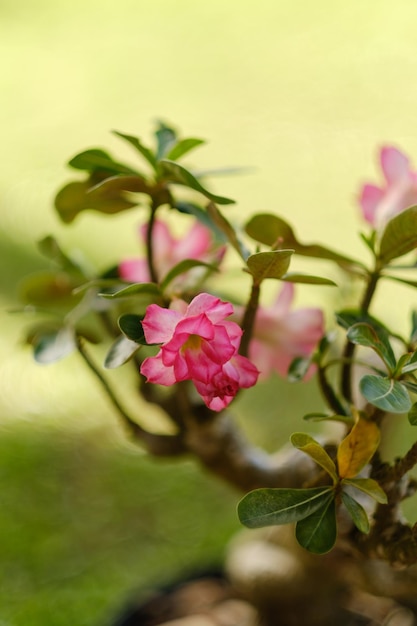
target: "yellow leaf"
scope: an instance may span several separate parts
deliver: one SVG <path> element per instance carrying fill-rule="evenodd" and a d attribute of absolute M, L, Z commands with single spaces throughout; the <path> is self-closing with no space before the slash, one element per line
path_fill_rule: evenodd
<path fill-rule="evenodd" d="M 297 448 L 307 454 L 329 474 L 335 483 L 339 480 L 338 479 L 335 464 L 324 448 L 320 444 L 307 434 L 303 433 L 294 433 L 291 437 L 292 444 Z"/>
<path fill-rule="evenodd" d="M 359 417 L 352 429 L 345 439 L 343 439 L 338 448 L 337 457 L 340 478 L 354 478 L 370 460 L 374 454 L 379 444 L 380 438 L 380 431 L 375 423 Z"/>

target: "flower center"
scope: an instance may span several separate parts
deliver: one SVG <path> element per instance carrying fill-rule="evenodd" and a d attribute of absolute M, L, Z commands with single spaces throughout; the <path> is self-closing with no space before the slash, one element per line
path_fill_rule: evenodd
<path fill-rule="evenodd" d="M 183 353 L 187 350 L 200 350 L 201 348 L 202 339 L 201 336 L 195 334 L 191 334 L 182 346 L 181 348 L 181 352 Z"/>

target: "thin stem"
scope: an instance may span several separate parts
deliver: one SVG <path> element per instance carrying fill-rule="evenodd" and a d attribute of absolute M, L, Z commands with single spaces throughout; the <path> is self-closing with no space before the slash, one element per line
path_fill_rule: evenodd
<path fill-rule="evenodd" d="M 327 380 L 325 373 L 325 367 L 318 366 L 318 380 L 321 392 L 326 401 L 329 406 L 336 414 L 341 415 L 347 415 L 346 409 L 343 406 L 336 395 L 332 387 Z"/>
<path fill-rule="evenodd" d="M 344 350 L 342 354 L 342 358 L 345 362 L 341 372 L 341 392 L 344 398 L 350 403 L 352 402 L 352 361 L 356 347 L 356 345 L 347 340 Z M 376 289 L 380 275 L 380 271 L 376 268 L 373 272 L 369 274 L 369 280 L 359 307 L 362 314 L 368 313 L 370 305 Z"/>
<path fill-rule="evenodd" d="M 260 294 L 260 284 L 253 282 L 250 297 L 245 310 L 241 326 L 243 330 L 243 334 L 240 346 L 239 353 L 243 356 L 248 356 L 249 346 L 253 332 L 256 315 L 259 304 Z"/>
<path fill-rule="evenodd" d="M 142 431 L 143 430 L 126 412 L 120 403 L 105 377 L 92 360 L 88 353 L 85 349 L 83 340 L 79 337 L 77 339 L 77 348 L 80 355 L 83 359 L 85 363 L 99 381 L 107 396 L 116 410 L 124 420 L 136 430 Z"/>
<path fill-rule="evenodd" d="M 142 441 L 146 446 L 149 452 L 158 456 L 163 456 L 183 454 L 186 450 L 184 445 L 180 436 L 170 435 L 162 435 L 151 433 L 142 428 L 124 409 L 108 382 L 91 358 L 85 349 L 83 341 L 80 337 L 77 337 L 77 349 L 84 362 L 100 383 L 111 403 L 125 422 L 129 427 L 133 435 Z"/>
<path fill-rule="evenodd" d="M 147 226 L 146 235 L 146 242 L 147 262 L 151 281 L 157 283 L 158 281 L 158 276 L 155 268 L 154 261 L 154 255 L 153 234 L 155 222 L 156 208 L 154 203 L 152 202 L 150 209 L 150 214 L 149 221 Z"/>
<path fill-rule="evenodd" d="M 367 287 L 364 293 L 362 301 L 360 305 L 360 310 L 364 313 L 368 312 L 369 308 L 377 286 L 378 281 L 380 277 L 380 271 L 376 268 L 375 271 L 370 275 L 370 279 L 368 283 Z"/>

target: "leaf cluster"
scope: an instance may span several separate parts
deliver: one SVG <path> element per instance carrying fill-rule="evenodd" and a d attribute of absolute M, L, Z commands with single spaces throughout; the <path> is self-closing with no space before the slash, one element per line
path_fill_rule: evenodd
<path fill-rule="evenodd" d="M 341 442 L 338 448 L 336 463 L 331 457 L 324 447 L 309 435 L 304 433 L 294 433 L 291 438 L 292 445 L 313 459 L 331 479 L 331 485 L 301 489 L 279 488 L 258 489 L 248 493 L 238 504 L 238 514 L 242 523 L 250 528 L 296 523 L 295 535 L 301 546 L 313 553 L 322 554 L 332 549 L 337 537 L 337 509 L 342 502 L 355 525 L 362 533 L 369 533 L 370 525 L 367 513 L 355 494 L 355 490 L 366 494 L 380 503 L 387 503 L 387 496 L 376 481 L 370 478 L 357 476 L 369 462 L 377 449 L 380 438 L 379 428 L 374 423 L 358 415 L 357 420 L 350 432 Z"/>
<path fill-rule="evenodd" d="M 338 322 L 347 329 L 347 339 L 353 344 L 371 349 L 379 358 L 380 368 L 372 364 L 367 365 L 375 373 L 364 375 L 361 379 L 359 385 L 360 392 L 370 404 L 387 413 L 408 413 L 410 424 L 415 424 L 415 408 L 409 395 L 417 393 L 417 380 L 414 375 L 417 370 L 417 352 L 413 349 L 406 352 L 397 358 L 391 341 L 395 339 L 408 347 L 412 343 L 391 332 L 378 320 L 369 315 L 351 312 L 340 312 L 337 316 Z M 413 329 L 410 338 L 410 340 L 414 332 Z"/>
<path fill-rule="evenodd" d="M 142 168 L 123 163 L 113 157 L 109 152 L 99 148 L 91 148 L 76 155 L 69 161 L 69 167 L 87 173 L 87 179 L 68 182 L 56 195 L 55 206 L 59 216 L 65 223 L 70 223 L 82 212 L 90 209 L 109 215 L 128 210 L 143 203 L 143 194 L 155 208 L 164 204 L 182 211 L 190 211 L 190 206 L 177 200 L 173 196 L 172 188 L 178 186 L 187 187 L 197 192 L 207 199 L 218 204 L 232 204 L 234 200 L 214 194 L 205 187 L 196 175 L 177 161 L 205 142 L 201 138 L 179 138 L 175 130 L 160 122 L 155 133 L 155 146 L 150 148 L 138 137 L 114 130 L 114 134 L 132 147 L 142 163 Z"/>
<path fill-rule="evenodd" d="M 319 468 L 312 482 L 297 489 L 258 489 L 247 494 L 239 503 L 238 512 L 242 523 L 251 528 L 277 524 L 294 523 L 297 540 L 307 550 L 320 554 L 329 551 L 336 542 L 338 511 L 343 507 L 359 531 L 366 534 L 370 532 L 370 520 L 362 502 L 363 494 L 380 505 L 387 503 L 386 484 L 370 478 L 366 466 L 373 463 L 380 439 L 378 423 L 390 413 L 406 413 L 411 424 L 417 426 L 417 404 L 410 399 L 417 392 L 417 312 L 413 313 L 410 336 L 405 338 L 389 329 L 369 312 L 374 293 L 381 280 L 395 281 L 416 288 L 417 283 L 404 273 L 417 266 L 415 260 L 399 265 L 398 260 L 417 249 L 417 207 L 410 207 L 390 220 L 382 231 L 360 235 L 372 257 L 372 265 L 368 266 L 361 261 L 318 243 L 301 241 L 288 221 L 273 213 L 257 213 L 242 228 L 235 226 L 219 208 L 234 203 L 230 198 L 215 194 L 205 186 L 204 175 L 184 166 L 180 160 L 205 142 L 195 137 L 181 138 L 173 128 L 159 122 L 151 146 L 136 136 L 115 131 L 115 136 L 133 149 L 132 164 L 120 161 L 107 150 L 95 147 L 79 153 L 69 161 L 69 166 L 85 176 L 66 184 L 56 195 L 55 207 L 62 222 L 69 224 L 87 209 L 109 216 L 138 207 L 147 209 L 147 256 L 150 282 L 128 284 L 120 278 L 117 267 L 95 275 L 63 251 L 53 237 L 47 237 L 38 244 L 50 265 L 47 269 L 27 277 L 19 286 L 25 312 L 35 313 L 43 319 L 28 330 L 27 337 L 38 363 L 47 364 L 67 356 L 77 349 L 101 382 L 116 408 L 142 435 L 145 431 L 124 413 L 116 397 L 83 349 L 83 340 L 94 342 L 110 339 L 104 366 L 111 370 L 134 358 L 139 363 L 142 356 L 138 351 L 152 351 L 144 337 L 142 322 L 147 307 L 151 302 L 167 308 L 176 296 L 188 301 L 201 290 L 204 279 L 217 276 L 219 263 L 184 258 L 161 275 L 155 269 L 152 231 L 157 210 L 163 206 L 196 218 L 213 232 L 216 241 L 229 246 L 237 254 L 243 270 L 251 280 L 251 292 L 243 301 L 241 356 L 248 354 L 264 281 L 271 280 L 312 285 L 336 286 L 331 278 L 290 271 L 293 255 L 333 263 L 349 279 L 361 279 L 366 287 L 358 309 L 338 311 L 335 318 L 346 333 L 344 351 L 338 351 L 330 334 L 323 337 L 313 354 L 294 358 L 288 373 L 290 381 L 301 381 L 312 366 L 316 369 L 318 384 L 332 413 L 309 413 L 304 419 L 340 421 L 348 429 L 334 456 L 307 433 L 294 433 L 291 438 L 293 446 L 311 458 Z M 362 414 L 353 405 L 352 370 L 361 363 L 355 353 L 357 346 L 373 351 L 378 362 L 367 363 L 368 372 L 360 380 L 359 391 L 368 403 Z M 160 403 L 180 429 L 187 427 L 175 401 Z M 191 420 L 201 418 L 190 397 L 180 403 Z M 201 279 L 187 291 L 185 276 L 195 271 Z M 331 367 L 340 369 L 338 382 L 328 374 Z M 190 190 L 198 200 L 188 200 Z M 179 283 L 179 293 L 173 293 Z"/>

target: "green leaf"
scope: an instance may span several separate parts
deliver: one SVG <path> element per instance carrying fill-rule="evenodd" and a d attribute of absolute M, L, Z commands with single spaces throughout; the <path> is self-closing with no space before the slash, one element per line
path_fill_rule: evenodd
<path fill-rule="evenodd" d="M 293 446 L 308 455 L 329 474 L 335 484 L 338 480 L 338 477 L 335 464 L 324 448 L 308 434 L 299 432 L 292 434 L 290 439 Z"/>
<path fill-rule="evenodd" d="M 409 380 L 403 380 L 402 379 L 401 384 L 410 391 L 415 394 L 417 394 L 417 384 L 416 382 L 412 382 Z"/>
<path fill-rule="evenodd" d="M 394 259 L 398 258 L 417 248 L 417 206 L 413 206 L 400 213 L 391 219 L 387 224 L 381 238 L 379 254 L 379 259 L 383 264 L 387 264 Z"/>
<path fill-rule="evenodd" d="M 166 156 L 167 152 L 176 144 L 177 140 L 177 136 L 175 131 L 171 128 L 160 122 L 159 126 L 155 133 L 157 141 L 157 150 L 156 157 L 158 161 Z"/>
<path fill-rule="evenodd" d="M 417 370 L 417 352 L 413 352 L 413 353 L 405 355 L 399 360 L 398 367 L 398 371 L 403 374 L 410 373 Z"/>
<path fill-rule="evenodd" d="M 295 357 L 290 364 L 287 374 L 287 378 L 289 382 L 293 383 L 301 381 L 306 375 L 312 363 L 312 359 L 309 357 Z"/>
<path fill-rule="evenodd" d="M 345 309 L 335 313 L 335 317 L 338 324 L 343 328 L 347 330 L 352 326 L 359 323 L 365 323 L 369 325 L 377 332 L 381 330 L 385 331 L 388 335 L 393 335 L 381 321 L 367 313 L 357 309 Z"/>
<path fill-rule="evenodd" d="M 72 182 L 64 186 L 57 194 L 55 198 L 55 207 L 62 221 L 66 223 L 71 223 L 77 216 L 81 212 L 89 209 L 98 211 L 107 214 L 115 214 L 137 206 L 137 202 L 133 202 L 128 198 L 123 196 L 123 192 L 119 191 L 109 191 L 106 193 L 99 189 L 97 190 L 91 189 L 96 185 L 90 180 L 82 182 Z"/>
<path fill-rule="evenodd" d="M 37 362 L 41 364 L 50 364 L 62 359 L 74 352 L 77 346 L 75 336 L 73 329 L 64 327 L 57 330 L 51 329 L 36 333 L 32 340 L 34 348 L 34 357 Z"/>
<path fill-rule="evenodd" d="M 148 345 L 145 338 L 143 330 L 142 325 L 143 316 L 128 313 L 121 316 L 118 320 L 118 325 L 123 334 L 129 339 L 137 344 L 144 345 Z"/>
<path fill-rule="evenodd" d="M 140 153 L 156 172 L 158 171 L 158 162 L 154 154 L 150 149 L 143 145 L 137 137 L 119 132 L 120 131 L 113 131 L 113 134 L 123 139 L 132 145 Z"/>
<path fill-rule="evenodd" d="M 229 242 L 239 255 L 245 262 L 250 255 L 250 253 L 238 236 L 237 232 L 226 218 L 222 214 L 214 203 L 210 203 L 207 207 L 207 213 L 209 217 L 218 229 L 223 232 Z"/>
<path fill-rule="evenodd" d="M 385 504 L 387 503 L 387 495 L 382 489 L 376 481 L 370 478 L 346 478 L 342 480 L 343 484 L 349 485 L 354 487 L 365 493 L 377 501 L 378 503 Z"/>
<path fill-rule="evenodd" d="M 373 405 L 385 411 L 395 413 L 407 413 L 411 407 L 411 401 L 404 384 L 394 380 L 374 375 L 365 375 L 360 382 L 360 390 L 363 396 Z"/>
<path fill-rule="evenodd" d="M 349 426 L 353 426 L 353 418 L 345 415 L 330 415 L 322 413 L 316 413 L 315 412 L 304 415 L 303 419 L 306 421 L 312 421 L 316 422 L 325 421 L 331 421 L 340 422 L 345 424 Z"/>
<path fill-rule="evenodd" d="M 124 364 L 132 358 L 136 352 L 140 349 L 141 345 L 123 335 L 122 335 L 112 344 L 105 358 L 104 367 L 108 369 L 114 369 Z"/>
<path fill-rule="evenodd" d="M 263 280 L 268 278 L 279 279 L 286 273 L 290 263 L 293 250 L 276 250 L 274 251 L 262 252 L 254 254 L 248 257 L 246 262 L 250 273 L 253 277 L 255 284 L 260 284 Z"/>
<path fill-rule="evenodd" d="M 178 276 L 188 271 L 193 268 L 198 267 L 204 267 L 208 270 L 217 271 L 217 269 L 214 265 L 197 260 L 191 259 L 185 259 L 174 266 L 166 275 L 160 284 L 160 286 L 163 292 L 171 282 Z"/>
<path fill-rule="evenodd" d="M 413 426 L 417 426 L 417 403 L 414 403 L 408 413 L 408 417 L 409 423 Z"/>
<path fill-rule="evenodd" d="M 228 240 L 226 235 L 223 231 L 216 223 L 207 210 L 194 203 L 182 201 L 175 201 L 172 207 L 176 209 L 181 213 L 195 216 L 198 220 L 212 231 L 217 241 L 224 244 Z M 227 222 L 230 229 L 233 227 Z"/>
<path fill-rule="evenodd" d="M 75 330 L 77 337 L 84 339 L 91 344 L 96 345 L 100 343 L 104 340 L 104 335 L 101 328 L 95 324 L 91 326 L 91 320 L 89 324 L 87 320 L 83 320 L 76 323 Z"/>
<path fill-rule="evenodd" d="M 269 246 L 284 245 L 290 248 L 299 249 L 302 245 L 298 241 L 291 226 L 281 218 L 272 214 L 265 214 L 259 213 L 252 217 L 246 225 L 245 228 L 246 233 L 254 240 Z"/>
<path fill-rule="evenodd" d="M 359 233 L 359 235 L 365 244 L 369 249 L 375 257 L 376 234 L 376 230 L 372 230 L 368 237 L 368 235 L 363 233 Z"/>
<path fill-rule="evenodd" d="M 78 274 L 81 273 L 80 267 L 75 263 L 63 252 L 55 238 L 49 235 L 38 242 L 38 247 L 41 253 L 46 257 L 52 260 L 63 269 L 65 270 L 74 272 Z"/>
<path fill-rule="evenodd" d="M 385 345 L 385 349 L 382 344 L 378 346 L 382 350 L 386 349 L 387 353 L 386 358 L 388 358 L 393 366 L 395 359 L 390 344 L 389 337 L 392 337 L 405 344 L 403 337 L 395 333 L 382 322 L 378 319 L 368 314 L 355 309 L 348 309 L 337 312 L 335 315 L 337 323 L 343 328 L 349 331 L 350 328 L 359 324 L 366 324 L 371 327 Z M 384 372 L 369 363 L 370 368 L 384 376 Z M 391 373 L 397 372 L 399 363 L 395 363 Z M 372 336 L 367 339 L 373 341 L 374 337 Z M 365 340 L 365 343 L 359 345 L 370 345 Z"/>
<path fill-rule="evenodd" d="M 238 505 L 238 515 L 241 523 L 250 528 L 257 528 L 272 525 L 278 525 L 290 523 L 303 519 L 321 507 L 324 500 L 327 501 L 332 490 L 328 487 L 320 487 L 308 489 L 279 489 L 267 488 L 254 490 L 245 495 Z"/>
<path fill-rule="evenodd" d="M 273 214 L 257 214 L 247 223 L 245 229 L 248 235 L 257 241 L 273 247 L 288 248 L 294 249 L 295 253 L 304 256 L 331 260 L 346 270 L 363 266 L 360 262 L 338 253 L 332 250 L 317 244 L 303 244 L 299 241 L 290 225 L 283 219 Z"/>
<path fill-rule="evenodd" d="M 96 199 L 106 197 L 118 195 L 122 192 L 137 193 L 142 193 L 151 195 L 152 189 L 143 177 L 138 175 L 125 176 L 119 175 L 117 176 L 112 176 L 100 181 L 88 189 L 87 193 L 91 196 L 92 193 Z"/>
<path fill-rule="evenodd" d="M 175 161 L 187 153 L 199 146 L 205 143 L 205 141 L 201 139 L 193 138 L 188 138 L 186 139 L 180 140 L 177 144 L 173 146 L 167 154 L 167 160 Z"/>
<path fill-rule="evenodd" d="M 413 280 L 407 279 L 389 274 L 383 273 L 385 274 L 381 274 L 381 277 L 387 279 L 391 280 L 395 282 L 409 286 L 415 288 L 417 287 L 417 281 Z"/>
<path fill-rule="evenodd" d="M 335 334 L 333 330 L 322 337 L 319 342 L 317 348 L 317 352 L 320 357 L 320 358 L 324 357 L 334 342 L 335 340 Z"/>
<path fill-rule="evenodd" d="M 292 272 L 290 273 L 285 273 L 280 279 L 286 282 L 296 283 L 303 284 L 310 284 L 332 286 L 337 286 L 335 282 L 329 279 L 322 277 L 315 276 L 299 273 Z"/>
<path fill-rule="evenodd" d="M 199 192 L 210 200 L 218 204 L 233 204 L 235 201 L 231 199 L 213 194 L 200 184 L 198 180 L 185 168 L 174 161 L 163 159 L 160 163 L 163 177 L 169 182 L 186 186 Z"/>
<path fill-rule="evenodd" d="M 79 280 L 70 274 L 59 270 L 57 271 L 39 271 L 24 278 L 19 285 L 19 296 L 22 301 L 29 304 L 38 305 L 51 305 L 66 308 L 73 307 L 80 301 L 82 296 L 78 294 L 74 294 L 74 290 L 79 284 Z"/>
<path fill-rule="evenodd" d="M 342 491 L 341 496 L 343 502 L 356 527 L 363 533 L 368 534 L 370 529 L 370 525 L 368 517 L 366 512 L 362 506 L 353 498 L 346 492 Z"/>
<path fill-rule="evenodd" d="M 216 176 L 223 176 L 238 175 L 247 174 L 253 173 L 253 168 L 249 167 L 226 166 L 228 167 L 213 168 L 195 171 L 195 177 L 202 178 Z"/>
<path fill-rule="evenodd" d="M 380 327 L 377 332 L 370 324 L 364 323 L 357 323 L 350 327 L 347 333 L 347 337 L 352 343 L 363 346 L 372 348 L 381 358 L 392 373 L 396 367 L 396 359 L 392 348 L 389 341 L 388 334 Z"/>
<path fill-rule="evenodd" d="M 296 526 L 296 538 L 300 545 L 309 551 L 316 554 L 323 554 L 330 551 L 333 547 L 335 543 L 337 535 L 336 512 L 333 494 L 329 494 L 321 503 L 321 507 L 316 510 L 313 514 L 298 522 Z"/>
<path fill-rule="evenodd" d="M 74 289 L 73 292 L 75 294 L 79 294 L 84 293 L 91 289 L 97 290 L 98 289 L 107 289 L 111 290 L 117 287 L 121 288 L 120 287 L 125 284 L 121 279 L 117 278 L 97 278 L 83 283 Z M 108 297 L 112 295 L 112 293 L 105 293 L 107 292 L 98 294 L 102 297 Z"/>
<path fill-rule="evenodd" d="M 413 309 L 411 316 L 411 322 L 410 343 L 413 344 L 417 343 L 417 311 Z"/>
<path fill-rule="evenodd" d="M 111 156 L 106 152 L 100 149 L 89 149 L 78 154 L 70 160 L 68 164 L 75 169 L 84 170 L 91 172 L 99 171 L 108 173 L 109 174 L 136 174 L 135 170 L 123 164 L 113 160 Z"/>
<path fill-rule="evenodd" d="M 156 299 L 161 298 L 161 291 L 158 285 L 154 283 L 134 283 L 115 292 L 111 293 L 100 293 L 99 295 L 104 298 L 111 299 L 115 299 L 131 297 L 141 295 L 148 295 L 152 296 Z"/>

